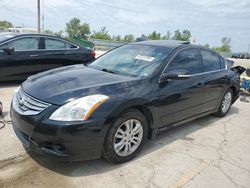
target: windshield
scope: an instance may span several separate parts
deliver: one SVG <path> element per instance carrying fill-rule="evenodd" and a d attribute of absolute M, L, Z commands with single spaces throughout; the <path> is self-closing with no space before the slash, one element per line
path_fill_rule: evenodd
<path fill-rule="evenodd" d="M 144 77 L 149 76 L 162 62 L 170 53 L 172 49 L 164 47 L 160 47 L 145 45 L 125 45 L 114 50 L 106 54 L 99 58 L 89 65 L 90 67 L 108 72 L 116 74 L 127 75 L 125 76 Z"/>
<path fill-rule="evenodd" d="M 10 34 L 4 33 L 5 34 L 0 34 L 0 43 L 5 40 L 11 38 L 15 36 L 14 34 Z"/>

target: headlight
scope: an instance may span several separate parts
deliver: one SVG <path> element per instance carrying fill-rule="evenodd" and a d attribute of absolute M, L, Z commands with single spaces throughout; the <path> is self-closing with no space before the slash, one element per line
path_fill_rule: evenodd
<path fill-rule="evenodd" d="M 19 87 L 15 89 L 15 93 L 17 93 L 20 89 L 21 86 L 17 86 Z"/>
<path fill-rule="evenodd" d="M 104 102 L 109 98 L 108 96 L 99 94 L 94 94 L 96 95 L 92 95 L 88 96 L 78 99 L 72 101 L 64 105 L 58 109 L 51 115 L 49 119 L 51 120 L 60 121 L 81 121 L 85 120 L 86 121 L 95 110 L 96 109 Z"/>

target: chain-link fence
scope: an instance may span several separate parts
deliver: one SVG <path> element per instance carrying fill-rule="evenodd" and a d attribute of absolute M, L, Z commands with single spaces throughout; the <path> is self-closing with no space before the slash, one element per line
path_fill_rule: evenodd
<path fill-rule="evenodd" d="M 233 54 L 230 52 L 221 52 L 219 53 L 222 57 L 227 58 L 231 58 Z"/>
<path fill-rule="evenodd" d="M 93 42 L 95 45 L 95 49 L 100 50 L 106 50 L 104 51 L 108 50 L 121 46 L 127 44 L 127 42 L 118 42 L 110 40 L 94 39 L 90 38 L 89 41 Z"/>

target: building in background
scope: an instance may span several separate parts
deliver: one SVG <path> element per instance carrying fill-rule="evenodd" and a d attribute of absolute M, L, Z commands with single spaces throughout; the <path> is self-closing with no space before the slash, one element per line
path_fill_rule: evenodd
<path fill-rule="evenodd" d="M 37 29 L 29 28 L 16 27 L 14 28 L 9 28 L 5 30 L 11 32 L 26 33 L 37 33 Z"/>

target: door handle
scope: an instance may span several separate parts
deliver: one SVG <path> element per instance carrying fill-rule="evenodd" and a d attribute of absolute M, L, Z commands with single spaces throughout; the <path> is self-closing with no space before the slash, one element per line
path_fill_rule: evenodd
<path fill-rule="evenodd" d="M 40 55 L 38 54 L 32 54 L 31 57 L 38 57 Z"/>

